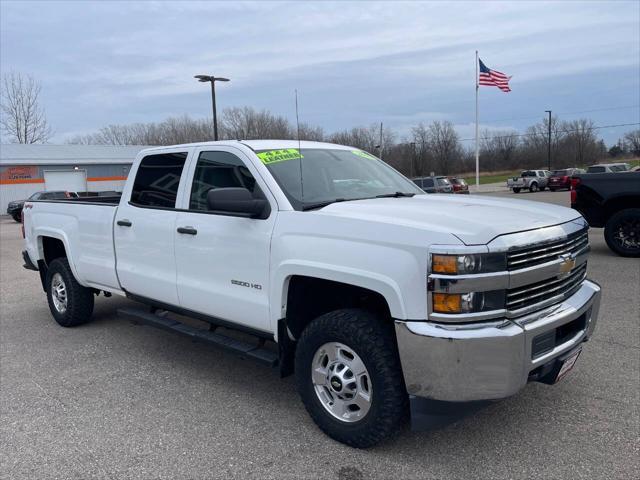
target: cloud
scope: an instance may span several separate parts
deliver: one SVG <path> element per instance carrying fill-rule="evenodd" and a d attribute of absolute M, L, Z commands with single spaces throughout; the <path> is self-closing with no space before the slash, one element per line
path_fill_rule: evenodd
<path fill-rule="evenodd" d="M 320 124 L 328 131 L 380 121 L 403 132 L 414 122 L 449 119 L 462 127 L 474 118 L 474 49 L 478 49 L 488 66 L 513 75 L 513 92 L 507 97 L 490 90 L 481 91 L 482 113 L 487 118 L 530 117 L 542 103 L 568 111 L 638 102 L 640 55 L 640 5 L 636 2 L 278 2 L 2 2 L 1 7 L 0 67 L 4 71 L 12 69 L 29 72 L 42 80 L 47 113 L 58 132 L 82 131 L 112 123 L 161 120 L 167 115 L 209 115 L 208 91 L 192 78 L 194 74 L 207 73 L 229 76 L 233 82 L 220 88 L 220 106 L 250 105 L 293 116 L 293 88 L 300 90 L 304 121 Z M 598 78 L 614 92 L 595 98 L 603 86 L 590 80 Z"/>

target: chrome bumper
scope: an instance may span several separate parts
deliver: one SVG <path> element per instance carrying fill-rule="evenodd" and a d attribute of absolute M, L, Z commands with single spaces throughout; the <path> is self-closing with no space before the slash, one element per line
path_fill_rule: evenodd
<path fill-rule="evenodd" d="M 561 303 L 522 317 L 466 324 L 437 323 L 426 321 L 395 321 L 395 328 L 405 383 L 409 394 L 436 400 L 457 402 L 506 398 L 514 394 L 526 384 L 531 373 L 539 367 L 546 365 L 588 339 L 594 331 L 600 304 L 600 286 L 586 279 L 579 290 Z M 584 326 L 550 350 L 533 356 L 533 339 L 551 330 L 555 330 L 576 320 L 579 325 L 584 317 Z"/>

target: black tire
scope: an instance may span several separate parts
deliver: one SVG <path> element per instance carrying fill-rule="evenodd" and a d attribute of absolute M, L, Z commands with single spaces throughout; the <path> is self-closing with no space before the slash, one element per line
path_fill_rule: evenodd
<path fill-rule="evenodd" d="M 529 191 L 532 193 L 534 193 L 538 191 L 538 184 L 536 182 L 532 182 L 529 187 Z"/>
<path fill-rule="evenodd" d="M 614 214 L 607 222 L 604 229 L 604 234 L 605 240 L 609 248 L 614 252 L 624 257 L 640 257 L 640 209 L 636 208 L 632 208 L 622 210 Z"/>
<path fill-rule="evenodd" d="M 396 432 L 403 424 L 408 417 L 408 397 L 405 386 L 392 322 L 360 309 L 344 309 L 327 313 L 312 321 L 304 330 L 297 344 L 295 367 L 297 389 L 308 412 L 316 424 L 331 438 L 356 448 L 365 448 L 373 446 Z M 345 345 L 358 355 L 364 364 L 371 380 L 371 403 L 368 411 L 363 418 L 349 423 L 337 419 L 324 407 L 316 393 L 311 374 L 314 357 L 321 347 L 329 342 L 337 342 Z"/>
<path fill-rule="evenodd" d="M 552 192 L 554 192 L 558 189 L 554 188 L 550 188 L 548 189 Z"/>
<path fill-rule="evenodd" d="M 541 191 L 545 191 L 545 188 L 547 187 L 540 187 L 539 190 Z"/>
<path fill-rule="evenodd" d="M 513 192 L 516 193 L 520 193 L 521 189 L 522 188 L 513 188 Z"/>
<path fill-rule="evenodd" d="M 94 295 L 92 290 L 83 286 L 78 283 L 73 274 L 66 258 L 57 258 L 51 262 L 47 270 L 46 279 L 46 286 L 48 303 L 52 315 L 58 324 L 64 327 L 74 327 L 88 322 L 91 318 L 94 305 Z M 58 281 L 57 275 L 61 276 L 66 294 L 66 308 L 61 311 L 56 305 L 54 300 L 53 285 L 54 278 Z"/>
<path fill-rule="evenodd" d="M 19 214 L 13 214 L 12 217 L 14 221 L 18 223 L 22 223 L 21 220 L 21 215 Z"/>

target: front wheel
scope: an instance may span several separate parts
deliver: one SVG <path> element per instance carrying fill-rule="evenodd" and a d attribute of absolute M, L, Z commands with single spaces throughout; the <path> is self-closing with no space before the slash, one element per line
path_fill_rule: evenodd
<path fill-rule="evenodd" d="M 75 278 L 66 258 L 57 258 L 51 262 L 47 270 L 46 278 L 47 296 L 50 310 L 57 323 L 64 327 L 74 327 L 88 322 L 91 318 L 94 305 L 94 295 L 92 290 L 79 284 Z"/>
<path fill-rule="evenodd" d="M 534 193 L 538 191 L 538 184 L 536 183 L 532 183 L 529 187 L 529 191 L 532 193 Z"/>
<path fill-rule="evenodd" d="M 604 232 L 605 240 L 610 249 L 621 256 L 628 257 L 640 257 L 640 209 L 634 208 L 619 211 L 608 220 L 605 226 Z"/>
<path fill-rule="evenodd" d="M 515 193 L 519 193 L 521 190 L 521 188 L 515 188 L 514 186 L 513 191 Z"/>
<path fill-rule="evenodd" d="M 406 419 L 408 411 L 408 399 L 391 321 L 359 309 L 345 309 L 331 312 L 318 317 L 305 328 L 297 344 L 295 365 L 297 389 L 308 412 L 316 424 L 331 438 L 357 448 L 366 448 L 374 445 L 396 432 Z"/>

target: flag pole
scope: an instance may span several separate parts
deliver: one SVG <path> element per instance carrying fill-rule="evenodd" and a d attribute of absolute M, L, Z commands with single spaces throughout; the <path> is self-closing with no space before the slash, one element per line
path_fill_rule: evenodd
<path fill-rule="evenodd" d="M 475 119 L 475 151 L 476 173 L 476 187 L 479 191 L 479 139 L 478 128 L 479 130 L 478 121 L 479 117 L 478 108 L 479 104 L 478 99 L 478 92 L 479 88 L 478 77 L 478 67 L 479 63 L 478 52 L 476 49 L 475 54 L 475 78 L 476 99 L 475 107 L 476 105 Z"/>

